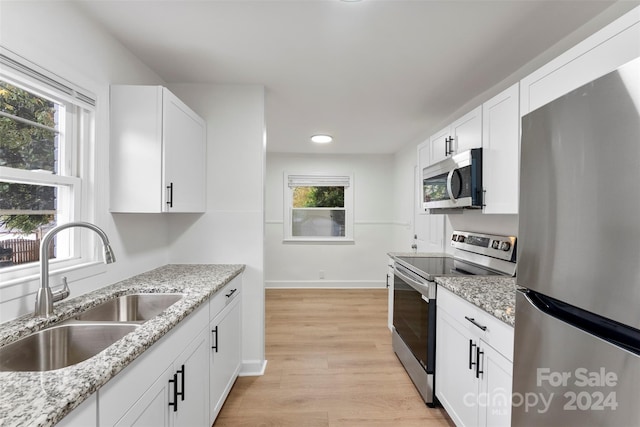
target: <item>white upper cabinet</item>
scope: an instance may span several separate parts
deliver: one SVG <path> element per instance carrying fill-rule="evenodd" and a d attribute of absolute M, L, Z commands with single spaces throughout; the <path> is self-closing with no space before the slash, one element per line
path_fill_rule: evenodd
<path fill-rule="evenodd" d="M 429 164 L 433 164 L 443 160 L 450 156 L 449 149 L 449 145 L 451 130 L 450 126 L 447 127 L 438 132 L 430 137 L 430 147 Z M 422 168 L 421 171 L 422 174 Z"/>
<path fill-rule="evenodd" d="M 450 152 L 451 154 L 458 153 L 475 148 L 480 148 L 483 146 L 482 139 L 482 107 L 479 106 L 451 124 L 451 143 Z"/>
<path fill-rule="evenodd" d="M 640 56 L 640 6 L 623 16 L 534 72 L 521 81 L 521 112 L 522 116 L 585 84 L 614 70 L 620 66 Z"/>
<path fill-rule="evenodd" d="M 459 153 L 474 148 L 482 148 L 482 107 L 479 106 L 455 121 L 451 124 L 432 136 L 431 135 L 430 142 L 431 147 L 430 154 L 430 164 L 436 163 L 454 154 Z"/>
<path fill-rule="evenodd" d="M 482 120 L 483 140 L 483 169 L 484 205 L 483 212 L 493 214 L 518 214 L 519 176 L 519 149 L 520 127 L 519 100 L 519 85 L 517 83 L 483 104 Z"/>
<path fill-rule="evenodd" d="M 111 89 L 111 101 L 110 170 L 111 212 L 135 212 L 146 213 L 169 212 L 205 212 L 206 126 L 204 120 L 200 117 L 166 88 L 157 86 L 113 85 Z"/>

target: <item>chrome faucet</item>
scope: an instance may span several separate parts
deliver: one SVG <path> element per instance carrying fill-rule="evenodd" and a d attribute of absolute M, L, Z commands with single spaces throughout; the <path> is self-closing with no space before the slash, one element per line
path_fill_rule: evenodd
<path fill-rule="evenodd" d="M 46 233 L 42 240 L 40 247 L 40 287 L 36 294 L 35 311 L 34 315 L 37 317 L 50 317 L 53 313 L 53 303 L 61 300 L 69 296 L 69 289 L 67 285 L 66 278 L 63 278 L 63 289 L 53 293 L 49 285 L 49 265 L 48 248 L 55 235 L 62 230 L 74 227 L 81 227 L 90 229 L 96 232 L 102 240 L 103 244 L 104 264 L 109 264 L 115 262 L 115 257 L 109 243 L 109 239 L 104 231 L 95 225 L 85 222 L 70 222 L 55 227 Z"/>

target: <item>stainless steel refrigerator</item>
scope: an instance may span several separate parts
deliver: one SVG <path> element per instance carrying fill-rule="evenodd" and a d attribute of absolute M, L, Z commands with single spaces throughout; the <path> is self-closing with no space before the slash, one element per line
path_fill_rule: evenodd
<path fill-rule="evenodd" d="M 512 425 L 520 426 L 640 426 L 640 57 L 614 71 L 524 116 L 522 124 L 520 196 L 517 285 L 525 289 L 517 291 L 512 409 Z"/>

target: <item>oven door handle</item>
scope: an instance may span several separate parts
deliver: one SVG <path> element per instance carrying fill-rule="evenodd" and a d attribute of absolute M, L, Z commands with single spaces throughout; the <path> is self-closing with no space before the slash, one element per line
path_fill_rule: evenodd
<path fill-rule="evenodd" d="M 420 282 L 406 274 L 410 274 L 410 271 L 397 263 L 394 266 L 394 274 L 396 275 L 422 294 L 422 298 L 428 301 L 433 298 L 435 298 L 435 293 L 433 297 L 431 296 L 432 288 L 428 282 Z M 424 292 L 420 291 L 420 289 L 424 289 L 429 294 L 425 296 Z"/>
<path fill-rule="evenodd" d="M 405 268 L 399 265 L 395 265 L 397 266 L 394 266 L 394 274 L 398 275 L 400 278 L 406 281 L 410 284 L 412 284 L 420 287 L 421 286 L 428 286 L 427 284 L 418 282 L 418 281 L 413 278 L 409 276 L 404 272 L 399 269 L 407 270 Z"/>

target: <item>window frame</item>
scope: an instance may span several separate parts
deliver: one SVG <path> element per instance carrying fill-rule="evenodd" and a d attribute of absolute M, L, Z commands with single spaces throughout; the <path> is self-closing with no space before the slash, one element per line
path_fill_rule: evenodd
<path fill-rule="evenodd" d="M 283 187 L 284 200 L 283 207 L 283 241 L 291 243 L 354 243 L 354 183 L 353 174 L 346 174 L 294 173 L 284 172 Z M 310 187 L 333 186 L 344 186 L 345 236 L 293 236 L 293 209 L 315 209 L 330 210 L 334 208 L 293 208 L 293 202 L 294 187 Z M 291 183 L 296 180 L 300 182 L 304 182 L 304 185 L 295 185 Z"/>
<path fill-rule="evenodd" d="M 5 48 L 0 47 L 0 79 L 65 107 L 60 122 L 64 140 L 59 155 L 58 173 L 54 174 L 12 168 L 0 166 L 0 180 L 19 183 L 54 186 L 58 188 L 57 224 L 73 221 L 87 221 L 94 222 L 95 208 L 95 199 L 89 187 L 95 187 L 95 159 L 93 154 L 96 140 L 97 96 L 17 55 Z M 100 262 L 94 233 L 80 232 L 76 227 L 56 235 L 58 249 L 63 251 L 59 258 L 50 261 L 50 274 L 68 273 L 81 268 L 90 267 L 85 274 L 72 274 L 77 278 L 93 275 L 104 271 L 104 267 L 97 267 Z M 39 262 L 30 262 L 0 269 L 1 288 L 36 279 L 39 275 Z"/>

